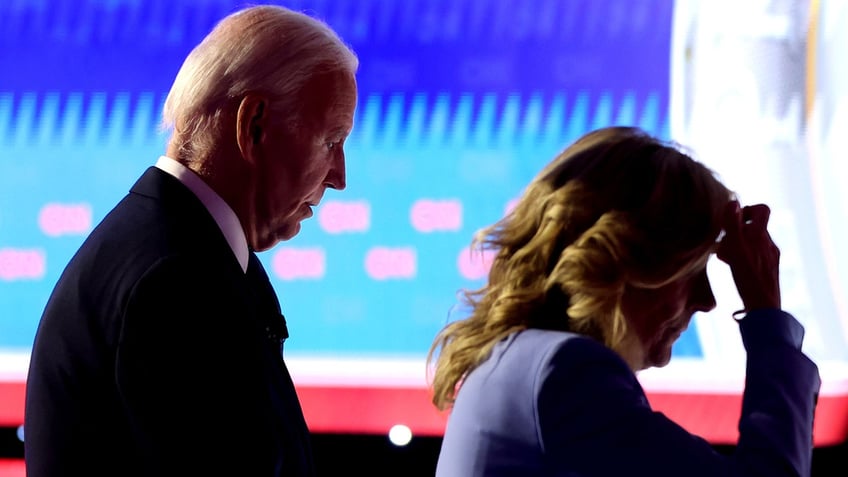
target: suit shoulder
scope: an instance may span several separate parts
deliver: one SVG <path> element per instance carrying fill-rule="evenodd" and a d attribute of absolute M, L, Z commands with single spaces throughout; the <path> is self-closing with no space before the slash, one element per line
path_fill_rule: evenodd
<path fill-rule="evenodd" d="M 583 367 L 589 362 L 603 362 L 608 361 L 616 365 L 627 367 L 616 353 L 604 345 L 591 338 L 576 333 L 537 329 L 527 329 L 512 334 L 502 340 L 495 345 L 489 358 L 474 373 L 478 379 L 483 374 L 489 382 L 496 376 L 507 376 L 512 383 L 520 379 L 528 389 L 536 389 L 553 373 L 568 373 L 569 369 Z"/>
<path fill-rule="evenodd" d="M 510 345 L 540 357 L 543 362 L 550 362 L 556 360 L 588 359 L 597 360 L 609 359 L 621 361 L 620 357 L 615 352 L 605 345 L 587 336 L 570 332 L 535 329 L 527 329 L 513 335 L 513 341 Z"/>

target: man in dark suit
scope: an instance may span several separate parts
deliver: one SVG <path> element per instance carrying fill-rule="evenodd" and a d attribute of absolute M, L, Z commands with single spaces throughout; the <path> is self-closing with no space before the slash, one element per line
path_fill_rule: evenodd
<path fill-rule="evenodd" d="M 142 175 L 128 194 L 93 231 L 63 272 L 45 309 L 34 344 L 27 385 L 25 424 L 25 454 L 28 477 L 64 475 L 109 476 L 173 475 L 314 476 L 308 432 L 296 393 L 282 357 L 282 343 L 288 335 L 275 293 L 255 253 L 297 235 L 302 220 L 310 216 L 327 188 L 345 188 L 344 140 L 351 130 L 356 100 L 357 57 L 326 25 L 308 16 L 279 7 L 258 6 L 228 15 L 187 57 L 165 102 L 164 121 L 174 130 L 165 155 Z"/>

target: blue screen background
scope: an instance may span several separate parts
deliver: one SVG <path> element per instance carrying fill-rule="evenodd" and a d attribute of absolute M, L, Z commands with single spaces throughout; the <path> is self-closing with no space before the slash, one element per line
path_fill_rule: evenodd
<path fill-rule="evenodd" d="M 317 0 L 274 2 L 318 16 L 332 26 L 360 57 L 359 98 L 354 130 L 347 144 L 348 189 L 328 192 L 325 201 L 366 203 L 370 211 L 368 229 L 329 234 L 314 217 L 305 223 L 299 236 L 259 256 L 271 272 L 278 248 L 323 250 L 326 263 L 322 276 L 290 279 L 271 273 L 291 332 L 286 354 L 338 356 L 424 357 L 437 331 L 449 320 L 459 289 L 480 287 L 482 279 L 465 277 L 458 271 L 457 259 L 476 230 L 497 220 L 530 179 L 559 151 L 588 130 L 614 124 L 637 125 L 660 137 L 668 137 L 669 82 L 672 0 L 538 0 L 519 2 L 480 0 Z M 43 259 L 43 272 L 0 278 L 0 350 L 29 351 L 42 309 L 63 268 L 91 228 L 47 234 L 38 219 L 47 204 L 89 207 L 92 227 L 124 196 L 137 177 L 163 153 L 168 134 L 158 129 L 162 103 L 185 56 L 222 17 L 246 5 L 241 2 L 218 0 L 6 0 L 0 4 L 0 250 L 33 251 Z M 376 246 L 414 251 L 414 275 L 377 280 L 365 270 L 366 255 Z M 446 230 L 418 231 L 411 222 L 411 208 L 420 200 L 461 203 L 461 223 Z M 676 356 L 701 356 L 695 322 L 673 349 Z"/>

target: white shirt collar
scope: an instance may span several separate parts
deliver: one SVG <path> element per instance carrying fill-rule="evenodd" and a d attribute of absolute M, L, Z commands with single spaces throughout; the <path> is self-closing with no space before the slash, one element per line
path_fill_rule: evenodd
<path fill-rule="evenodd" d="M 235 213 L 227 203 L 207 184 L 195 173 L 180 163 L 166 156 L 160 156 L 155 167 L 171 175 L 177 179 L 196 195 L 209 212 L 221 230 L 243 271 L 247 270 L 249 255 L 249 251 L 244 231 Z"/>

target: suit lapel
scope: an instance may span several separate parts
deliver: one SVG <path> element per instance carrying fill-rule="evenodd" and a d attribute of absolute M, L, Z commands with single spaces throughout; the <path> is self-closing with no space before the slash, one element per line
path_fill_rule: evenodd
<path fill-rule="evenodd" d="M 265 270 L 255 253 L 250 252 L 246 277 L 257 301 L 258 308 L 263 316 L 264 320 L 262 324 L 268 339 L 281 348 L 285 340 L 289 337 L 285 319 L 282 313 L 278 299 Z"/>
<path fill-rule="evenodd" d="M 286 455 L 285 461 L 279 464 L 284 475 L 313 475 L 310 437 L 293 382 L 283 359 L 283 345 L 288 335 L 285 319 L 282 314 L 277 296 L 265 270 L 255 253 L 251 252 L 245 277 L 250 294 L 255 300 L 257 320 L 265 343 L 264 349 L 267 354 L 270 388 L 273 398 L 274 406 L 278 415 L 276 419 L 278 434 L 285 448 L 290 450 Z"/>

